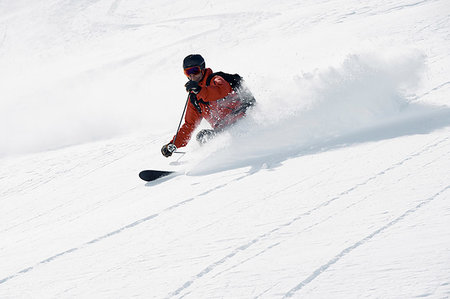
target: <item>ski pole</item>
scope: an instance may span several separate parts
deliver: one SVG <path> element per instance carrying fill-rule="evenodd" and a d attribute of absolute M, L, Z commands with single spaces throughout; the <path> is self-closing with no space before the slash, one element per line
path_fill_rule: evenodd
<path fill-rule="evenodd" d="M 186 111 L 189 100 L 190 94 L 190 92 L 187 97 L 186 103 L 180 120 L 175 136 L 173 140 L 173 144 L 175 144 L 176 139 L 181 126 L 182 120 L 183 122 L 183 117 Z"/>

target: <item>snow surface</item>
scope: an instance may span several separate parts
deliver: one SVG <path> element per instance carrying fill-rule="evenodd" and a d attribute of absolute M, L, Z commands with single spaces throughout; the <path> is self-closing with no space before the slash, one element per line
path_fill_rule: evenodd
<path fill-rule="evenodd" d="M 0 1 L 0 298 L 283 298 L 450 298 L 450 3 L 445 0 L 414 0 L 342 1 L 320 0 L 239 1 L 49 0 Z M 242 74 L 259 103 L 249 117 L 203 148 L 193 142 L 169 160 L 161 156 L 159 148 L 173 137 L 186 99 L 181 61 L 189 53 L 201 53 L 212 69 Z M 180 171 L 176 174 L 149 184 L 138 180 L 138 171 L 147 168 Z"/>

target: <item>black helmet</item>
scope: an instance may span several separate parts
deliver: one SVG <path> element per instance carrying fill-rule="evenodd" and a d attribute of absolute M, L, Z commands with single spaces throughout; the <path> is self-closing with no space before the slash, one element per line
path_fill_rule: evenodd
<path fill-rule="evenodd" d="M 183 63 L 183 69 L 190 68 L 188 67 L 200 66 L 201 70 L 205 68 L 205 61 L 203 57 L 201 55 L 197 54 L 191 54 L 184 58 Z"/>

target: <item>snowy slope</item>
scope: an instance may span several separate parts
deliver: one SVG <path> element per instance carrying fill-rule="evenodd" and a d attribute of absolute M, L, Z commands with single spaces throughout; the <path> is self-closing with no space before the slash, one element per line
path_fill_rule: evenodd
<path fill-rule="evenodd" d="M 450 80 L 450 7 L 447 1 L 243 1 L 111 1 L 0 1 L 0 139 L 0 298 L 218 298 L 362 298 L 450 298 Z M 186 148 L 187 154 L 165 159 L 159 152 L 162 145 L 170 140 L 177 126 L 185 99 L 181 61 L 189 53 L 203 53 L 210 68 L 243 74 L 259 103 L 250 117 L 203 148 L 193 142 Z M 136 176 L 144 168 L 174 169 L 181 173 L 147 184 Z"/>

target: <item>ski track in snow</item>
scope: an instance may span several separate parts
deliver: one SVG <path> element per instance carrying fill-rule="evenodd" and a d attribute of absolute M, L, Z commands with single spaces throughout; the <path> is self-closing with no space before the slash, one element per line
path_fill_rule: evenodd
<path fill-rule="evenodd" d="M 366 237 L 343 250 L 337 255 L 325 264 L 316 269 L 311 275 L 297 285 L 284 295 L 284 298 L 288 297 L 292 297 L 293 295 L 315 279 L 321 274 L 325 271 L 331 266 L 336 263 L 344 257 L 355 249 L 366 243 L 378 235 L 396 224 L 407 217 L 411 214 L 417 211 L 424 206 L 428 204 L 444 193 L 450 189 L 450 185 L 447 186 L 428 198 L 427 198 L 417 205 L 390 222 L 376 230 Z"/>
<path fill-rule="evenodd" d="M 423 4 L 431 2 L 428 0 L 422 0 L 424 1 L 419 1 L 415 3 L 400 5 L 390 8 L 384 11 L 379 12 L 379 13 L 384 14 L 390 13 L 395 11 L 399 11 L 400 10 L 409 8 L 418 6 Z"/>
<path fill-rule="evenodd" d="M 418 209 L 434 200 L 435 198 L 444 193 L 450 188 L 450 184 L 432 196 L 422 201 L 416 206 L 408 210 L 404 213 L 387 224 L 376 230 L 366 237 L 345 249 L 327 263 L 318 268 L 308 277 L 284 295 L 284 298 L 291 297 L 316 278 L 334 264 L 353 250 L 371 240 L 372 238 L 386 230 L 405 218 L 412 213 L 416 212 Z M 304 229 L 303 231 L 307 231 L 316 226 L 329 220 L 335 216 L 339 215 L 342 212 L 362 202 L 367 199 L 367 196 L 356 202 L 352 203 L 341 210 L 329 216 L 323 220 L 312 225 Z M 429 150 L 447 140 L 449 139 L 447 138 L 441 141 L 424 148 L 424 150 L 410 156 L 410 158 L 420 155 L 423 152 Z M 432 164 L 441 158 L 440 157 L 422 166 L 423 167 Z M 397 183 L 401 180 L 403 180 L 413 175 L 409 173 L 406 177 L 402 177 Z M 405 159 L 399 163 L 394 165 L 401 165 L 409 159 Z M 379 172 L 380 175 L 387 171 Z M 450 153 L 446 153 L 447 156 Z M 393 170 L 391 166 L 390 170 Z"/>
<path fill-rule="evenodd" d="M 80 168 L 81 165 L 86 163 L 78 163 L 67 168 L 60 169 L 56 168 L 51 175 L 47 176 L 27 179 L 18 185 L 11 187 L 1 194 L 2 199 L 6 199 L 7 196 L 20 192 L 31 191 L 39 188 L 57 179 L 61 179 L 65 175 L 69 176 L 74 174 L 72 172 Z M 77 177 L 80 178 L 108 166 L 128 156 L 133 152 L 140 151 L 146 145 L 142 145 L 135 148 L 129 149 L 128 146 L 122 148 L 116 153 L 109 152 L 109 147 L 107 147 L 97 154 L 92 159 L 99 163 L 94 167 L 86 171 L 82 171 Z M 6 232 L 14 228 L 37 219 L 51 212 L 56 211 L 66 205 L 66 203 L 62 203 L 42 213 L 8 227 L 2 229 L 0 233 Z M 106 151 L 109 154 L 105 154 Z M 127 191 L 135 189 L 133 188 Z M 34 175 L 38 174 L 33 173 Z M 116 151 L 117 147 L 115 147 Z"/>
<path fill-rule="evenodd" d="M 46 145 L 59 150 L 47 154 L 13 158 L 0 166 L 0 204 L 4 204 L 5 217 L 0 232 L 18 242 L 11 247 L 5 242 L 4 271 L 0 277 L 0 288 L 6 297 L 36 296 L 41 297 L 150 297 L 157 285 L 160 297 L 200 297 L 197 293 L 226 297 L 228 292 L 247 297 L 301 297 L 316 287 L 319 293 L 332 290 L 354 274 L 364 277 L 362 291 L 377 291 L 359 294 L 380 296 L 380 285 L 372 284 L 379 274 L 388 281 L 397 275 L 392 270 L 367 274 L 355 272 L 367 265 L 356 263 L 354 272 L 345 266 L 354 257 L 369 259 L 372 248 L 384 243 L 386 236 L 413 220 L 406 231 L 415 233 L 418 226 L 429 225 L 419 233 L 433 232 L 439 240 L 424 244 L 427 257 L 422 256 L 429 272 L 423 281 L 407 277 L 409 297 L 449 297 L 447 260 L 448 238 L 443 220 L 435 228 L 426 223 L 427 209 L 440 207 L 447 218 L 450 189 L 446 168 L 450 157 L 447 112 L 404 120 L 396 125 L 377 127 L 334 141 L 315 144 L 310 151 L 294 149 L 294 154 L 281 153 L 283 165 L 272 169 L 284 181 L 251 198 L 251 189 L 259 184 L 257 178 L 273 178 L 255 169 L 244 173 L 238 170 L 247 165 L 237 163 L 231 176 L 207 176 L 208 183 L 196 183 L 196 189 L 164 202 L 148 188 L 162 183 L 169 188 L 175 175 L 152 183 L 122 182 L 134 174 L 125 164 L 145 152 L 145 147 L 162 139 L 129 146 L 124 143 L 62 150 L 72 120 L 80 121 L 77 115 L 68 113 L 67 121 L 44 117 L 65 112 L 65 108 L 53 111 L 52 99 L 62 100 L 65 94 L 77 94 L 80 85 L 87 101 L 103 118 L 74 130 L 74 145 L 84 141 L 98 125 L 128 128 L 128 120 L 108 116 L 108 106 L 123 97 L 122 89 L 130 95 L 119 114 L 131 118 L 154 118 L 143 125 L 168 125 L 170 119 L 150 112 L 164 109 L 175 102 L 161 101 L 144 114 L 126 111 L 129 103 L 145 112 L 142 98 L 151 94 L 158 98 L 175 99 L 179 93 L 167 87 L 175 81 L 161 83 L 160 70 L 164 69 L 166 77 L 176 78 L 171 66 L 187 51 L 204 51 L 213 67 L 236 66 L 237 61 L 263 99 L 280 90 L 282 84 L 272 91 L 269 83 L 285 77 L 266 73 L 273 65 L 259 65 L 274 53 L 284 62 L 298 69 L 285 71 L 287 76 L 313 73 L 336 62 L 341 55 L 352 55 L 361 50 L 388 52 L 400 46 L 415 47 L 427 57 L 430 71 L 426 71 L 427 86 L 416 94 L 414 89 L 406 96 L 413 101 L 430 99 L 448 106 L 448 40 L 449 25 L 448 3 L 441 0 L 350 2 L 317 1 L 268 3 L 239 3 L 240 11 L 234 11 L 233 2 L 217 5 L 205 0 L 196 4 L 111 0 L 83 0 L 76 3 L 58 1 L 32 6 L 22 1 L 1 4 L 0 54 L 14 68 L 11 93 L 0 93 L 5 99 L 49 111 L 35 119 L 36 109 L 5 121 L 5 128 L 19 127 L 17 119 L 35 124 L 29 135 L 56 134 Z M 188 227 L 188 235 L 179 234 L 163 247 L 179 243 L 184 250 L 193 234 L 210 245 L 201 255 L 171 247 L 156 250 L 144 244 L 130 252 L 131 261 L 109 252 L 108 242 L 128 248 L 139 245 L 140 230 L 178 223 L 176 216 L 185 209 L 192 211 L 213 197 L 216 201 L 210 204 L 222 207 L 225 214 L 194 222 L 195 231 Z M 225 218 L 237 210 L 247 217 L 254 207 L 273 207 L 286 197 L 290 205 L 298 199 L 308 201 L 307 205 L 276 217 L 251 219 L 249 232 L 221 239 L 204 234 L 231 223 Z M 139 207 L 145 206 L 148 193 L 155 195 L 159 205 L 150 211 L 120 215 L 123 222 L 110 222 L 89 235 L 78 235 L 62 245 L 58 239 L 65 232 L 83 233 L 72 219 L 87 220 L 86 226 L 97 226 L 96 213 L 110 207 L 110 213 L 122 213 L 120 209 L 137 197 Z M 294 177 L 289 159 L 352 146 L 366 142 L 381 142 L 368 151 L 373 163 L 365 172 L 363 157 L 365 146 L 344 153 L 357 156 L 356 163 L 342 154 L 318 157 L 310 176 Z M 325 241 L 334 244 L 306 267 L 294 255 L 286 257 L 281 279 L 276 261 L 290 244 L 320 250 Z M 354 212 L 372 216 L 371 222 L 354 217 L 362 227 L 356 232 L 339 231 L 336 240 L 316 237 L 333 224 L 351 225 L 343 220 Z M 325 179 L 337 174 L 336 165 L 350 172 L 337 180 L 315 200 L 316 191 L 300 193 L 304 186 L 327 188 Z M 219 202 L 235 185 L 242 187 L 250 199 Z M 94 260 L 97 256 L 105 256 L 96 269 L 70 270 L 77 262 Z M 161 286 L 158 281 L 146 285 L 145 276 L 164 276 L 166 270 L 178 272 Z M 388 295 L 396 296 L 401 283 L 395 280 L 381 285 Z M 116 172 L 125 171 L 93 187 L 91 182 L 112 170 Z M 395 193 L 396 185 L 408 187 L 418 182 L 419 197 L 411 190 Z M 421 265 L 421 261 L 405 261 L 391 267 L 413 267 Z M 53 229 L 60 224 L 68 225 L 55 236 L 40 228 Z M 252 264 L 272 259 L 265 269 L 252 269 Z M 27 146 L 30 153 L 43 150 L 38 141 Z M 448 131 L 436 138 L 425 135 L 445 127 Z M 17 135 L 17 140 L 34 139 L 9 129 L 5 133 Z M 102 98 L 108 99 L 96 107 L 97 90 L 103 90 Z M 82 200 L 81 205 L 71 191 L 81 187 Z M 388 207 L 361 210 L 374 204 L 375 199 Z M 182 186 L 191 179 L 188 175 L 174 180 Z M 54 249 L 43 240 L 57 241 L 62 247 Z M 393 200 L 392 206 L 376 193 L 384 188 L 380 194 Z M 388 153 L 401 145 L 403 155 Z M 160 257 L 171 265 L 153 263 Z M 352 167 L 362 167 L 362 172 L 350 173 Z M 137 238 L 135 243 L 125 244 L 127 237 Z M 252 282 L 251 272 L 263 278 Z M 436 289 L 445 285 L 447 289 L 439 295 Z M 387 242 L 405 240 L 397 235 Z M 29 74 L 19 74 L 20 68 L 29 69 Z M 344 157 L 345 161 L 333 161 L 330 157 Z M 33 252 L 34 246 L 43 246 L 43 251 Z M 236 183 L 247 178 L 250 185 Z M 19 150 L 19 144 L 5 143 Z M 432 265 L 435 258 L 443 267 Z M 404 138 L 391 143 L 383 140 Z M 422 171 L 431 176 L 414 175 Z M 36 233 L 45 233 L 42 241 Z M 4 78 L 11 76 L 7 67 Z M 443 176 L 433 178 L 433 171 Z M 280 206 L 284 213 L 290 206 Z M 412 74 L 399 72 L 406 78 Z M 165 232 L 157 230 L 157 237 Z M 422 240 L 418 238 L 406 246 Z M 377 266 L 376 271 L 386 270 Z"/>
<path fill-rule="evenodd" d="M 246 243 L 236 248 L 227 255 L 214 263 L 209 265 L 196 275 L 186 282 L 180 287 L 174 291 L 168 294 L 167 298 L 178 296 L 195 282 L 211 272 L 216 268 L 229 260 L 238 254 L 242 252 L 264 239 L 270 238 L 274 234 L 289 226 L 338 200 L 344 196 L 371 182 L 403 165 L 407 162 L 429 151 L 450 139 L 447 137 L 424 147 L 420 150 L 412 154 L 400 161 L 381 171 L 362 182 L 353 186 L 327 201 L 322 203 L 306 212 L 299 215 L 287 222 L 265 233 L 260 235 Z M 344 250 L 329 262 L 312 273 L 308 278 L 285 294 L 287 297 L 291 296 L 317 277 L 317 276 L 350 252 L 392 226 L 434 199 L 438 196 L 446 191 L 450 186 L 447 186 L 431 197 L 421 202 L 420 204 L 409 210 L 402 215 L 374 232 L 367 237 Z M 279 245 L 282 242 L 278 242 L 269 246 L 255 255 L 229 268 L 232 269 L 246 262 Z M 306 231 L 332 218 L 333 214 L 321 222 L 314 223 L 302 231 Z M 282 190 L 286 190 L 299 184 L 298 182 Z M 213 277 L 217 276 L 227 271 L 222 271 Z M 346 208 L 348 208 L 358 203 L 353 203 Z M 183 298 L 186 294 L 181 296 Z"/>
<path fill-rule="evenodd" d="M 445 82 L 431 89 L 425 93 L 424 93 L 416 98 L 414 99 L 416 100 L 420 99 L 434 92 L 439 90 L 444 87 L 450 84 L 450 81 L 446 81 L 448 82 Z"/>
<path fill-rule="evenodd" d="M 360 200 L 352 203 L 348 205 L 342 209 L 332 214 L 318 222 L 311 225 L 298 232 L 298 234 L 308 231 L 317 226 L 329 220 L 347 210 L 350 208 L 355 206 L 361 203 L 367 199 L 367 197 L 365 197 Z M 268 246 L 264 249 L 252 256 L 226 269 L 215 274 L 212 278 L 214 278 L 235 268 L 257 257 L 271 249 L 281 244 L 281 242 L 277 242 Z M 435 162 L 441 158 L 438 158 L 422 166 L 427 166 Z M 340 198 L 343 194 L 348 194 L 348 192 L 343 192 L 342 194 L 334 199 Z M 371 180 L 368 180 L 363 184 L 357 186 L 363 186 Z M 402 178 L 402 180 L 412 175 L 408 174 L 407 176 Z M 443 189 L 442 192 L 438 192 L 436 196 L 444 191 Z M 378 175 L 382 175 L 381 171 Z M 445 154 L 450 155 L 450 152 Z M 438 146 L 438 143 L 434 145 Z M 289 187 L 291 187 L 298 184 L 293 185 Z M 315 274 L 318 271 L 314 271 Z M 282 190 L 289 189 L 286 188 Z M 348 191 L 351 189 L 347 190 Z M 302 214 L 305 215 L 307 214 Z M 359 243 L 362 241 L 358 242 Z"/>
<path fill-rule="evenodd" d="M 198 195 L 185 200 L 183 200 L 165 209 L 158 213 L 153 214 L 138 220 L 116 230 L 94 239 L 81 245 L 81 246 L 72 248 L 54 255 L 41 261 L 35 265 L 24 269 L 20 271 L 15 274 L 11 275 L 0 280 L 0 285 L 22 274 L 24 274 L 33 270 L 40 266 L 53 261 L 59 258 L 80 250 L 85 248 L 90 245 L 94 244 L 119 234 L 130 229 L 154 219 L 161 215 L 169 212 L 173 210 L 197 199 L 210 193 L 218 190 L 227 186 L 231 182 L 240 180 L 249 175 L 250 174 L 246 174 L 246 175 L 233 179 L 229 182 L 214 187 Z M 137 187 L 134 187 L 127 191 L 129 192 Z M 40 214 L 34 218 L 42 216 Z M 57 209 L 58 207 L 53 208 Z"/>
<path fill-rule="evenodd" d="M 47 166 L 45 161 L 39 161 L 40 165 L 45 165 L 50 168 L 45 172 L 45 176 L 41 176 L 33 171 L 29 173 L 31 178 L 24 180 L 18 185 L 11 187 L 0 194 L 2 199 L 6 199 L 10 194 L 15 194 L 26 191 L 29 192 L 39 188 L 46 184 L 66 175 L 70 176 L 74 170 L 78 169 L 83 165 L 87 163 L 83 162 L 79 162 L 69 167 L 61 166 L 59 164 L 53 164 L 49 161 Z M 95 167 L 91 168 L 88 171 L 78 174 L 77 178 L 80 178 L 105 167 L 124 158 L 134 152 L 141 151 L 144 145 L 138 147 L 133 149 L 129 149 L 128 146 L 120 147 L 121 148 L 115 147 L 116 154 L 110 151 L 109 146 L 107 146 L 101 151 L 96 151 L 95 155 L 90 152 L 85 152 L 82 154 L 89 157 L 94 156 L 89 160 L 94 160 L 99 164 Z M 31 160 L 29 164 L 35 164 L 36 161 Z M 72 157 L 73 160 L 78 160 L 77 157 Z M 39 165 L 34 165 L 37 170 Z M 15 171 L 12 173 L 20 173 L 19 171 Z"/>
<path fill-rule="evenodd" d="M 413 159 L 449 140 L 450 136 L 432 143 L 413 153 L 398 162 L 340 193 L 336 196 L 299 215 L 287 222 L 265 233 L 238 247 L 222 258 L 214 263 L 209 265 L 200 272 L 177 289 L 169 294 L 168 297 L 172 297 L 177 296 L 188 289 L 191 285 L 234 257 L 259 242 L 270 237 L 274 234 L 306 217 L 338 200 L 348 194 L 401 166 Z M 0 285 L 23 274 L 30 272 L 38 267 L 46 264 L 114 236 L 152 220 L 163 214 L 185 205 L 201 197 L 226 187 L 232 182 L 241 180 L 253 173 L 248 173 L 244 175 L 233 179 L 228 182 L 218 185 L 193 197 L 181 201 L 161 211 L 138 220 L 116 230 L 96 238 L 77 247 L 72 248 L 56 254 L 39 262 L 33 266 L 27 267 L 16 273 L 0 280 Z M 392 226 L 434 199 L 438 196 L 446 191 L 450 186 L 448 186 L 443 189 L 431 197 L 423 201 L 397 218 L 341 252 L 327 263 L 318 268 L 306 279 L 285 294 L 286 297 L 291 296 L 300 290 L 327 269 L 349 253 Z M 213 277 L 218 276 L 255 258 L 281 244 L 281 241 L 268 246 L 246 259 L 220 272 L 216 273 Z M 305 178 L 261 199 L 262 200 L 270 198 L 274 195 L 283 192 L 296 186 L 305 181 Z M 306 231 L 334 217 L 338 213 L 334 213 L 322 221 L 313 224 L 301 231 Z M 346 207 L 352 206 L 358 203 L 354 203 Z M 107 164 L 113 163 L 109 160 Z M 117 156 L 113 161 L 118 160 Z M 134 187 L 127 191 L 135 189 Z M 58 209 L 59 206 L 52 209 Z M 39 215 L 33 218 L 43 216 Z"/>

